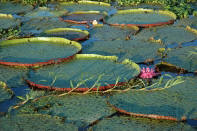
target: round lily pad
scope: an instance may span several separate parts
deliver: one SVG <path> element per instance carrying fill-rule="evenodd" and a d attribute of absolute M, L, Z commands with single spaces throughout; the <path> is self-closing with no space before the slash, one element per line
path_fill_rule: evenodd
<path fill-rule="evenodd" d="M 153 131 L 164 130 L 162 131 L 171 130 L 182 130 L 195 131 L 195 129 L 188 125 L 184 123 L 179 123 L 167 121 L 161 121 L 146 119 L 137 118 L 121 116 L 120 117 L 116 116 L 115 116 L 111 118 L 107 118 L 101 121 L 92 127 L 93 130 L 96 131 L 118 131 L 122 130 L 127 131 L 146 131 L 150 130 Z"/>
<path fill-rule="evenodd" d="M 196 62 L 197 56 L 197 47 L 195 46 L 188 46 L 181 48 L 173 49 L 169 52 L 167 56 L 164 60 L 166 62 L 174 65 L 178 67 L 184 68 L 186 70 L 190 72 L 193 72 L 197 70 L 197 60 Z"/>
<path fill-rule="evenodd" d="M 109 11 L 114 8 L 109 5 L 111 4 L 101 2 L 93 1 L 78 1 L 77 3 L 75 2 L 64 2 L 60 3 L 60 8 L 66 9 L 67 10 L 71 12 L 76 11 L 92 11 L 90 10 L 104 11 L 108 12 Z"/>
<path fill-rule="evenodd" d="M 74 60 L 69 62 L 58 65 L 51 66 L 37 70 L 35 73 L 31 73 L 29 80 L 31 80 L 26 82 L 30 85 L 29 86 L 37 88 L 44 89 L 63 91 L 70 91 L 72 90 L 78 92 L 82 92 L 90 90 L 93 91 L 102 90 L 100 91 L 106 90 L 115 86 L 114 84 L 120 85 L 121 83 L 126 81 L 136 76 L 140 73 L 140 67 L 136 64 L 133 62 L 126 59 L 123 62 L 119 63 L 116 62 L 117 58 L 116 56 L 105 56 L 90 54 L 77 54 Z M 76 89 L 73 90 L 74 86 Z"/>
<path fill-rule="evenodd" d="M 116 107 L 117 110 L 128 115 L 136 117 L 146 117 L 156 119 L 179 121 L 190 119 L 196 119 L 197 117 L 196 108 L 197 102 L 196 89 L 197 91 L 196 84 L 196 78 L 188 77 L 180 77 L 176 79 L 168 79 L 164 81 L 161 85 L 167 86 L 166 87 L 166 88 L 162 90 L 152 91 L 146 91 L 148 90 L 142 91 L 137 91 L 131 90 L 126 93 L 121 93 L 115 94 L 109 98 L 109 102 Z"/>
<path fill-rule="evenodd" d="M 96 39 L 99 40 L 115 40 L 119 39 L 124 40 L 128 38 L 126 37 L 128 37 L 132 38 L 135 33 L 138 32 L 139 28 L 137 27 L 129 27 L 131 28 L 123 27 L 114 27 L 106 25 L 102 25 L 104 26 L 96 26 L 90 30 L 91 37 Z"/>
<path fill-rule="evenodd" d="M 141 8 L 139 9 L 121 10 L 117 11 L 117 13 L 111 17 L 109 17 L 106 21 L 108 24 L 113 25 L 119 25 L 124 26 L 122 25 L 128 26 L 132 26 L 147 27 L 160 26 L 162 25 L 173 24 L 175 19 L 176 19 L 176 15 L 174 13 L 167 11 L 158 10 L 146 9 Z"/>
<path fill-rule="evenodd" d="M 55 131 L 56 130 L 62 131 L 67 130 L 72 131 L 76 131 L 78 130 L 77 127 L 71 124 L 70 124 L 65 123 L 64 125 L 63 119 L 62 119 L 58 117 L 54 117 L 49 115 L 33 114 L 23 114 L 21 115 L 12 116 L 2 117 L 0 120 L 0 130 L 6 131 L 10 131 L 10 129 L 15 131 L 19 131 L 23 130 L 27 131 L 28 130 L 32 131 L 45 130 Z"/>
<path fill-rule="evenodd" d="M 87 39 L 89 36 L 89 32 L 85 30 L 81 30 L 76 28 L 55 28 L 53 29 L 52 29 L 44 31 L 44 35 L 48 36 L 51 37 L 49 36 L 57 37 L 61 37 L 66 38 L 70 40 L 73 40 L 78 41 Z"/>
<path fill-rule="evenodd" d="M 143 62 L 148 59 L 150 59 L 157 58 L 158 56 L 157 52 L 159 48 L 165 47 L 164 46 L 158 43 L 147 42 L 138 40 L 127 40 L 129 41 L 121 40 L 116 40 L 114 41 L 96 41 L 89 44 L 85 46 L 84 47 L 83 53 L 94 53 L 104 55 L 115 55 L 117 56 L 122 60 L 126 58 L 128 58 L 132 60 L 137 63 L 139 62 Z"/>
<path fill-rule="evenodd" d="M 8 40 L 0 42 L 1 51 L 0 49 L 1 59 L 0 64 L 11 66 L 21 66 L 25 67 L 40 66 L 45 65 L 58 63 L 69 60 L 70 59 L 77 53 L 81 50 L 81 46 L 79 43 L 62 38 L 52 37 L 37 37 L 33 38 L 27 38 L 11 40 Z"/>
<path fill-rule="evenodd" d="M 31 19 L 34 18 L 43 18 L 46 17 L 44 18 L 49 17 L 57 17 L 62 16 L 62 15 L 67 13 L 67 10 L 58 10 L 52 9 L 45 7 L 39 7 L 37 8 L 32 11 L 28 13 L 23 17 Z"/>
<path fill-rule="evenodd" d="M 77 12 L 72 12 L 61 17 L 60 17 L 62 21 L 67 22 L 79 24 L 86 24 L 92 22 L 94 20 L 100 21 L 101 20 L 106 16 L 107 16 L 107 13 L 106 12 L 94 11 L 75 11 Z"/>
<path fill-rule="evenodd" d="M 57 116 L 66 118 L 66 122 L 72 123 L 80 127 L 82 127 L 86 126 L 95 121 L 106 116 L 108 116 L 114 113 L 114 110 L 108 105 L 107 104 L 104 97 L 95 94 L 91 94 L 87 95 L 67 95 L 59 97 L 57 96 L 49 96 L 43 97 L 39 99 L 38 100 L 27 104 L 17 110 L 18 113 L 36 113 L 49 114 L 53 116 Z"/>
<path fill-rule="evenodd" d="M 161 40 L 165 45 L 169 45 L 169 46 L 176 43 L 177 44 L 178 44 L 191 41 L 197 38 L 197 36 L 196 34 L 192 32 L 187 30 L 185 27 L 171 26 L 165 26 L 161 27 L 157 27 L 148 29 L 145 29 L 138 33 L 138 35 L 136 35 L 136 39 L 148 40 L 149 39 L 152 37 L 156 39 L 161 39 Z"/>
<path fill-rule="evenodd" d="M 7 87 L 6 83 L 5 83 L 1 81 L 0 82 L 0 102 L 4 101 L 5 100 L 10 99 L 13 95 L 13 93 L 11 89 L 7 88 Z"/>
<path fill-rule="evenodd" d="M 6 29 L 13 28 L 19 25 L 20 25 L 20 21 L 16 19 L 14 19 L 14 17 L 12 15 L 8 14 L 0 14 L 0 31 L 2 29 Z"/>
<path fill-rule="evenodd" d="M 4 2 L 0 2 L 0 13 L 13 14 L 24 14 L 32 10 L 33 8 L 33 6 L 29 5 L 23 5 L 18 3 Z"/>
<path fill-rule="evenodd" d="M 21 27 L 21 34 L 24 35 L 28 36 L 28 35 L 32 36 L 30 35 L 41 35 L 39 34 L 43 32 L 43 31 L 55 28 L 63 28 L 71 26 L 69 24 L 59 20 L 59 18 L 49 18 L 45 17 L 43 18 L 39 18 L 31 19 L 23 23 L 23 25 Z"/>

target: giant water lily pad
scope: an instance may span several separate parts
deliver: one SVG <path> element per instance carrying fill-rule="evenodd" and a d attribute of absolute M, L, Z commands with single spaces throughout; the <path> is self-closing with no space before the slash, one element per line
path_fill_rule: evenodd
<path fill-rule="evenodd" d="M 92 10 L 105 11 L 107 12 L 111 10 L 114 7 L 110 7 L 110 4 L 101 2 L 91 1 L 78 1 L 78 3 L 72 2 L 66 2 L 60 3 L 60 8 L 66 9 L 67 10 L 71 12 L 76 11 L 90 11 Z"/>
<path fill-rule="evenodd" d="M 91 36 L 91 37 L 99 40 L 112 40 L 119 39 L 124 40 L 128 38 L 126 37 L 131 37 L 132 39 L 132 37 L 139 29 L 136 27 L 132 27 L 128 28 L 124 27 L 114 27 L 106 25 L 102 25 L 104 26 L 97 26 L 93 28 L 90 30 Z"/>
<path fill-rule="evenodd" d="M 113 16 L 108 18 L 106 21 L 108 24 L 115 25 L 122 25 L 131 26 L 133 25 L 143 27 L 148 27 L 159 26 L 167 24 L 172 24 L 176 18 L 176 15 L 171 12 L 167 11 L 157 10 L 159 11 L 148 9 L 144 9 L 140 8 L 140 9 L 120 10 L 116 12 L 118 13 L 114 15 Z"/>
<path fill-rule="evenodd" d="M 8 14 L 0 14 L 0 30 L 3 29 L 13 28 L 19 25 L 20 23 L 20 21 L 16 19 L 14 19 L 14 17 L 12 15 Z"/>
<path fill-rule="evenodd" d="M 162 44 L 156 43 L 148 42 L 136 40 L 127 40 L 129 41 L 121 40 L 116 40 L 114 41 L 97 41 L 87 45 L 84 48 L 83 53 L 94 53 L 104 55 L 115 55 L 122 59 L 128 58 L 138 63 L 139 62 L 143 62 L 147 59 L 157 58 L 158 56 L 157 52 L 159 48 L 162 48 L 163 46 Z"/>
<path fill-rule="evenodd" d="M 89 32 L 85 30 L 81 30 L 76 28 L 56 28 L 52 29 L 44 31 L 44 37 L 45 35 L 51 37 L 51 36 L 56 37 L 61 37 L 66 38 L 70 40 L 76 40 L 74 41 L 84 40 L 88 38 L 89 36 Z"/>
<path fill-rule="evenodd" d="M 58 10 L 52 9 L 45 7 L 41 7 L 37 8 L 34 10 L 28 13 L 23 17 L 31 19 L 34 18 L 43 18 L 46 17 L 44 18 L 49 17 L 58 17 L 68 12 L 66 11 L 68 10 Z"/>
<path fill-rule="evenodd" d="M 183 123 L 179 123 L 167 121 L 160 121 L 147 119 L 137 118 L 121 116 L 119 117 L 115 116 L 111 118 L 107 118 L 101 121 L 95 125 L 93 126 L 93 130 L 96 131 L 113 131 L 118 131 L 122 130 L 127 131 L 145 131 L 149 130 L 153 131 L 164 130 L 162 131 L 171 130 L 182 130 L 195 131 L 195 129 L 188 125 Z"/>
<path fill-rule="evenodd" d="M 23 13 L 23 14 L 28 12 L 32 10 L 33 8 L 33 6 L 29 5 L 24 5 L 16 3 L 6 2 L 0 2 L 0 13 L 13 14 L 18 14 Z"/>
<path fill-rule="evenodd" d="M 75 87 L 80 87 L 76 89 L 73 91 L 83 92 L 89 90 L 89 88 L 93 86 L 92 90 L 96 91 L 99 90 L 105 90 L 112 87 L 108 84 L 114 84 L 118 82 L 123 82 L 128 80 L 136 76 L 140 73 L 140 67 L 136 64 L 134 62 L 130 61 L 127 59 L 122 62 L 123 63 L 116 63 L 117 57 L 113 56 L 105 56 L 90 54 L 77 54 L 74 60 L 69 62 L 44 68 L 42 68 L 31 74 L 29 79 L 35 83 L 28 82 L 30 86 L 38 88 L 45 89 L 63 91 L 68 91 L 72 90 L 72 85 Z M 82 84 L 80 86 L 80 83 L 84 83 Z M 36 83 L 37 85 L 33 84 Z M 40 86 L 43 85 L 45 86 Z"/>
<path fill-rule="evenodd" d="M 64 122 L 62 118 L 57 117 L 53 117 L 49 115 L 33 114 L 23 114 L 19 115 L 13 116 L 2 117 L 0 120 L 0 130 L 6 131 L 15 130 L 13 131 L 29 130 L 33 131 L 44 130 L 48 130 L 53 131 L 57 130 L 62 131 L 67 130 L 72 131 L 76 131 L 78 130 L 77 127 L 71 124 L 64 124 Z"/>
<path fill-rule="evenodd" d="M 69 27 L 70 25 L 62 21 L 61 21 L 57 18 L 36 18 L 25 22 L 24 23 L 21 27 L 21 33 L 25 35 L 38 35 L 44 31 L 49 29 L 58 28 L 62 28 Z"/>
<path fill-rule="evenodd" d="M 168 54 L 166 58 L 165 57 L 164 61 L 174 65 L 178 67 L 184 68 L 185 70 L 193 72 L 197 70 L 197 60 L 196 62 L 197 56 L 197 48 L 194 46 L 187 46 L 185 47 L 176 49 L 172 49 Z"/>
<path fill-rule="evenodd" d="M 65 59 L 70 57 L 81 50 L 81 46 L 79 43 L 62 38 L 52 37 L 37 37 L 33 38 L 27 38 L 11 40 L 2 41 L 0 44 L 1 49 L 0 50 L 1 59 L 0 64 L 14 66 L 30 66 L 43 65 L 61 62 L 62 60 L 64 61 Z"/>
<path fill-rule="evenodd" d="M 74 23 L 79 24 L 86 24 L 92 22 L 94 20 L 100 21 L 101 20 L 106 16 L 107 16 L 107 13 L 106 12 L 94 11 L 75 11 L 77 12 L 72 12 L 65 15 L 61 17 L 61 19 L 62 21 Z"/>
<path fill-rule="evenodd" d="M 174 44 L 176 43 L 178 44 L 191 41 L 197 38 L 197 36 L 196 34 L 191 32 L 192 31 L 188 31 L 185 27 L 171 26 L 165 26 L 161 27 L 158 27 L 147 29 L 142 30 L 136 37 L 136 39 L 140 39 L 147 40 L 151 38 L 152 37 L 156 39 L 161 39 L 162 42 L 166 45 Z"/>
<path fill-rule="evenodd" d="M 172 79 L 170 79 L 164 80 L 162 84 L 160 84 L 166 86 L 166 88 L 162 90 L 150 91 L 144 90 L 146 91 L 136 91 L 132 90 L 126 93 L 123 93 L 115 94 L 109 98 L 109 102 L 116 107 L 120 112 L 120 109 L 123 110 L 132 116 L 145 117 L 157 119 L 172 120 L 176 121 L 180 120 L 191 119 L 195 119 L 197 118 L 197 114 L 196 109 L 197 101 L 196 90 L 197 92 L 196 83 L 196 78 L 189 77 L 185 77 L 180 79 L 177 81 L 173 80 L 174 81 L 168 81 Z"/>
<path fill-rule="evenodd" d="M 66 122 L 70 122 L 79 126 L 86 126 L 95 121 L 106 116 L 108 116 L 114 113 L 114 112 L 110 106 L 108 106 L 106 102 L 104 97 L 98 95 L 92 94 L 90 95 L 67 95 L 59 97 L 57 96 L 49 96 L 38 99 L 38 100 L 25 105 L 17 110 L 17 113 L 36 113 L 49 114 L 55 116 L 64 117 L 66 118 Z"/>
<path fill-rule="evenodd" d="M 4 101 L 5 100 L 10 99 L 13 95 L 13 93 L 11 89 L 7 88 L 7 87 L 6 83 L 5 83 L 1 81 L 0 82 L 0 102 Z"/>

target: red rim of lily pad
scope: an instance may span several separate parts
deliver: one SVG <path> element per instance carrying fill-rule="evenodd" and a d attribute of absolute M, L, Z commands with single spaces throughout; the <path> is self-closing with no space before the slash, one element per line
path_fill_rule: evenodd
<path fill-rule="evenodd" d="M 121 14 L 132 13 L 136 13 L 140 12 L 149 13 L 155 13 L 160 14 L 167 15 L 171 17 L 172 17 L 172 19 L 165 22 L 159 22 L 147 24 L 119 24 L 117 23 L 111 24 L 107 23 L 110 25 L 111 26 L 126 26 L 130 27 L 135 26 L 144 28 L 148 28 L 158 26 L 169 25 L 174 23 L 176 19 L 176 15 L 173 12 L 161 10 L 157 10 L 147 9 L 140 8 L 138 9 L 122 10 L 117 11 L 118 16 L 119 15 Z M 103 20 L 105 21 L 105 24 L 106 22 L 107 24 L 106 20 Z"/>
<path fill-rule="evenodd" d="M 87 15 L 90 14 L 102 14 L 103 16 L 103 17 L 98 19 L 98 21 L 99 21 L 103 20 L 106 15 L 107 17 L 107 13 L 106 12 L 94 11 L 75 11 L 77 12 L 72 12 L 66 15 L 67 16 L 74 15 L 87 14 Z M 65 21 L 62 17 L 64 16 L 62 16 L 58 18 L 61 19 L 59 20 L 66 22 L 76 24 L 85 24 L 92 23 L 93 19 L 92 21 L 87 21 L 89 20 L 85 21 L 87 20 L 83 21 L 82 21 L 68 20 L 70 19 L 66 20 Z"/>
<path fill-rule="evenodd" d="M 36 37 L 32 38 L 25 38 L 21 39 L 7 40 L 0 42 L 0 46 L 1 44 L 2 46 L 20 44 L 28 42 L 50 42 L 56 44 L 65 44 L 74 46 L 79 50 L 76 53 L 70 56 L 63 58 L 58 58 L 49 60 L 45 62 L 39 62 L 29 63 L 13 62 L 8 62 L 1 60 L 0 61 L 0 65 L 10 66 L 17 67 L 24 67 L 28 68 L 31 67 L 35 67 L 33 68 L 49 65 L 54 64 L 58 64 L 60 63 L 69 61 L 73 59 L 76 54 L 80 53 L 82 48 L 81 46 L 82 45 L 77 42 L 68 40 L 68 39 L 61 38 L 55 37 Z"/>

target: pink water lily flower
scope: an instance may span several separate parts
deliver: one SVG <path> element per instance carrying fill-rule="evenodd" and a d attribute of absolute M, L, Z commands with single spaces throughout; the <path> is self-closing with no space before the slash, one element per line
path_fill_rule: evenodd
<path fill-rule="evenodd" d="M 160 73 L 156 73 L 154 69 L 148 67 L 146 68 L 143 67 L 139 76 L 140 78 L 145 79 L 150 79 L 156 76 L 160 75 Z"/>

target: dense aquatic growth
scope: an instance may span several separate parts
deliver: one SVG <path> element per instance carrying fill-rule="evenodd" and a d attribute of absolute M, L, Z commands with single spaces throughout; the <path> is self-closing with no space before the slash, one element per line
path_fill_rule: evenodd
<path fill-rule="evenodd" d="M 76 12 L 72 12 L 67 14 L 60 17 L 60 21 L 61 20 L 65 22 L 68 22 L 78 24 L 86 24 L 90 23 L 94 20 L 100 21 L 101 20 L 108 15 L 107 14 L 106 12 L 94 11 L 74 11 Z"/>
<path fill-rule="evenodd" d="M 52 37 L 60 37 L 65 38 L 71 40 L 79 41 L 81 40 L 85 40 L 89 38 L 89 33 L 88 31 L 75 28 L 53 28 L 55 29 L 45 30 L 43 35 L 45 36 Z"/>
<path fill-rule="evenodd" d="M 149 119 L 136 118 L 134 117 L 121 116 L 119 117 L 115 116 L 111 118 L 106 118 L 102 120 L 92 127 L 93 130 L 96 131 L 103 131 L 107 130 L 114 131 L 118 131 L 122 130 L 127 131 L 145 131 L 149 130 L 153 131 L 164 130 L 186 130 L 195 131 L 195 129 L 188 125 L 187 124 L 174 122 L 168 121 L 160 121 Z"/>
<path fill-rule="evenodd" d="M 74 41 L 71 41 L 67 39 L 55 37 L 37 37 L 33 38 L 26 38 L 20 39 L 8 40 L 0 42 L 1 49 L 0 53 L 1 55 L 1 59 L 0 64 L 9 66 L 24 67 L 37 67 L 45 65 L 54 64 L 56 64 L 65 61 L 69 61 L 74 55 L 80 51 L 81 51 L 81 47 L 82 48 L 80 44 Z"/>
<path fill-rule="evenodd" d="M 32 19 L 25 22 L 23 24 L 21 27 L 21 35 L 27 36 L 36 35 L 38 36 L 41 33 L 46 30 L 56 28 L 65 28 L 70 26 L 71 25 L 67 23 L 59 20 L 58 18 L 34 18 L 36 19 Z"/>
<path fill-rule="evenodd" d="M 38 70 L 34 73 L 32 72 L 29 79 L 31 82 L 27 81 L 30 87 L 44 89 L 62 91 L 70 91 L 72 90 L 77 92 L 94 91 L 101 91 L 106 90 L 112 88 L 117 84 L 117 85 L 121 85 L 122 84 L 128 80 L 136 76 L 140 73 L 140 67 L 136 64 L 134 62 L 130 61 L 127 59 L 120 63 L 117 63 L 117 57 L 115 56 L 105 56 L 90 54 L 77 54 L 73 60 L 69 62 L 60 64 L 60 65 L 49 66 Z M 73 90 L 74 86 L 78 88 Z"/>
<path fill-rule="evenodd" d="M 145 9 L 141 8 L 139 9 L 121 10 L 117 11 L 117 13 L 105 20 L 108 24 L 115 26 L 134 26 L 145 27 L 145 28 L 149 27 L 160 26 L 164 25 L 173 24 L 176 19 L 176 15 L 172 12 L 168 11 L 159 10 Z"/>
<path fill-rule="evenodd" d="M 1 14 L 0 12 L 0 30 L 3 29 L 7 29 L 19 26 L 20 25 L 20 21 L 19 20 L 14 18 L 11 14 Z"/>
<path fill-rule="evenodd" d="M 138 91 L 132 90 L 126 93 L 122 93 L 116 94 L 110 97 L 109 102 L 116 107 L 117 110 L 127 115 L 138 117 L 146 118 L 159 119 L 175 121 L 181 121 L 187 119 L 196 119 L 197 115 L 195 111 L 196 109 L 197 102 L 195 101 L 197 100 L 196 93 L 196 84 L 195 79 L 197 78 L 188 77 L 182 78 L 184 77 L 176 77 L 178 78 L 172 81 L 172 77 L 171 79 L 163 79 L 162 82 L 159 81 L 160 84 L 155 84 L 149 89 L 150 91 L 147 90 L 143 91 Z M 162 90 L 151 90 L 151 88 L 157 88 L 157 87 L 161 88 L 165 88 Z"/>
<path fill-rule="evenodd" d="M 14 116 L 9 116 L 0 118 L 0 130 L 7 131 L 13 130 L 14 129 L 15 131 L 26 130 L 36 131 L 39 130 L 57 130 L 64 131 L 62 130 L 76 131 L 78 130 L 77 127 L 72 124 L 70 124 L 64 123 L 64 122 L 63 118 L 50 116 L 51 115 L 33 114 L 22 114 Z"/>
<path fill-rule="evenodd" d="M 10 99 L 13 95 L 13 93 L 11 89 L 7 88 L 7 87 L 6 83 L 5 83 L 1 81 L 0 82 L 0 102 L 2 102 L 8 99 Z"/>
<path fill-rule="evenodd" d="M 33 8 L 33 6 L 29 5 L 25 5 L 17 3 L 9 2 L 0 2 L 0 13 L 11 14 L 24 14 L 32 10 Z"/>
<path fill-rule="evenodd" d="M 145 40 L 149 40 L 151 37 L 157 39 L 161 39 L 161 42 L 166 45 L 168 46 L 175 44 L 180 44 L 185 42 L 189 42 L 197 38 L 197 36 L 196 34 L 192 32 L 187 30 L 185 27 L 173 26 L 164 26 L 162 27 L 158 27 L 147 29 L 142 30 L 136 37 L 136 39 Z"/>
<path fill-rule="evenodd" d="M 121 61 L 122 60 L 128 58 L 132 60 L 137 63 L 142 62 L 143 62 L 148 59 L 157 58 L 158 58 L 158 54 L 157 53 L 158 49 L 164 47 L 164 46 L 158 43 L 155 43 L 137 40 L 127 40 L 129 41 L 121 40 L 117 40 L 113 41 L 96 41 L 84 46 L 83 51 L 83 53 L 94 53 L 102 55 L 115 55 L 119 57 Z M 144 50 L 145 49 L 147 50 Z"/>
<path fill-rule="evenodd" d="M 115 112 L 112 108 L 107 105 L 105 98 L 97 94 L 81 95 L 76 95 L 72 94 L 74 95 L 67 95 L 59 97 L 57 96 L 48 96 L 40 98 L 37 101 L 33 101 L 25 105 L 17 110 L 15 111 L 19 114 L 25 113 L 28 114 L 36 113 L 49 114 L 53 116 L 57 116 L 66 118 L 66 122 L 70 122 L 80 127 L 84 127 L 97 120 L 106 116 L 108 116 L 114 113 Z"/>

